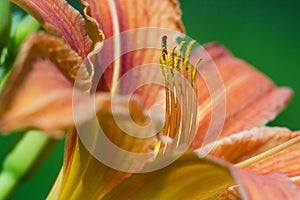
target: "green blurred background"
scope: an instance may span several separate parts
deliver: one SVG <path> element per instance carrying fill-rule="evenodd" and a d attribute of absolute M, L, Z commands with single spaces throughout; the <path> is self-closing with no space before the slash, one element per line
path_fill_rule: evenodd
<path fill-rule="evenodd" d="M 188 35 L 196 40 L 201 44 L 212 41 L 218 41 L 222 43 L 236 55 L 254 65 L 270 77 L 280 86 L 290 86 L 295 92 L 295 96 L 289 107 L 270 125 L 277 126 L 286 126 L 293 130 L 300 129 L 299 117 L 300 111 L 300 76 L 300 1 L 284 0 L 286 1 L 266 0 L 254 0 L 250 1 L 236 0 L 207 0 L 203 1 L 197 0 L 181 0 L 181 4 L 183 12 L 183 20 L 185 24 Z M 60 142 L 55 150 L 33 177 L 27 182 L 23 183 L 12 197 L 12 199 L 44 199 L 49 191 L 54 181 L 62 163 L 63 155 L 63 142 Z M 13 135 L 11 136 L 0 137 L 0 143 L 1 147 L 0 156 L 0 161 L 2 161 L 5 154 L 18 136 Z"/>

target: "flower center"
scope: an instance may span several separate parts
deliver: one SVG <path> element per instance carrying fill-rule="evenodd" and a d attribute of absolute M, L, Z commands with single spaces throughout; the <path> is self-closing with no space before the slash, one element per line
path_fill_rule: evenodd
<path fill-rule="evenodd" d="M 167 49 L 167 36 L 162 37 L 162 54 L 160 59 L 161 69 L 165 84 L 165 95 L 166 101 L 165 112 L 165 123 L 162 131 L 158 137 L 159 139 L 155 146 L 154 155 L 155 157 L 162 148 L 164 153 L 170 147 L 176 148 L 182 145 L 186 145 L 190 146 L 195 134 L 197 111 L 197 90 L 196 79 L 197 67 L 200 61 L 200 58 L 194 66 L 190 62 L 190 56 L 192 47 L 195 43 L 194 39 L 186 45 L 185 54 L 183 50 L 186 44 L 183 40 L 179 45 L 174 47 L 169 53 Z"/>

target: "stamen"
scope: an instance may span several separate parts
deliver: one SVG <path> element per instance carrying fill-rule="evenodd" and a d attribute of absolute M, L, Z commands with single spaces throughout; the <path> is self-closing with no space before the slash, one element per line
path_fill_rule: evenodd
<path fill-rule="evenodd" d="M 189 68 L 189 63 L 190 65 L 189 61 L 189 58 L 191 53 L 191 49 L 194 44 L 195 44 L 195 40 L 192 40 L 188 45 L 186 51 L 184 61 L 184 66 L 188 72 Z"/>
<path fill-rule="evenodd" d="M 196 77 L 197 69 L 199 65 L 202 60 L 201 58 L 197 60 L 194 68 L 192 72 L 192 76 L 193 78 L 192 83 L 194 90 L 198 89 L 196 88 L 197 86 L 196 81 Z"/>
<path fill-rule="evenodd" d="M 164 36 L 162 38 L 162 55 L 160 59 L 162 73 L 163 73 L 164 80 L 166 83 L 167 84 L 169 82 L 167 78 L 168 78 L 168 77 L 167 73 L 168 75 L 167 68 L 165 67 L 167 64 L 167 54 L 168 56 L 167 47 L 167 38 L 168 37 Z"/>
<path fill-rule="evenodd" d="M 154 148 L 154 152 L 153 159 L 157 159 L 156 158 L 159 152 L 159 150 L 161 146 L 161 141 L 157 141 Z"/>
<path fill-rule="evenodd" d="M 181 61 L 182 59 L 182 55 L 181 53 L 183 48 L 185 44 L 185 41 L 182 41 L 179 46 L 178 51 L 177 49 L 176 64 L 176 68 L 175 66 L 176 70 L 177 70 L 181 73 L 179 74 L 183 74 L 183 70 L 180 66 Z"/>
<path fill-rule="evenodd" d="M 194 66 L 190 63 L 189 59 L 192 47 L 195 43 L 194 40 L 188 43 L 184 57 L 182 52 L 185 45 L 185 41 L 183 41 L 177 46 L 173 47 L 170 53 L 167 50 L 167 36 L 162 36 L 162 54 L 160 59 L 161 69 L 165 83 L 166 106 L 165 123 L 162 132 L 159 134 L 158 139 L 159 140 L 155 146 L 154 153 L 155 158 L 162 148 L 164 154 L 166 152 L 168 147 L 177 147 L 181 145 L 191 144 L 191 137 L 195 134 L 196 124 L 197 108 L 196 87 L 196 77 L 197 67 L 200 61 L 200 59 Z"/>

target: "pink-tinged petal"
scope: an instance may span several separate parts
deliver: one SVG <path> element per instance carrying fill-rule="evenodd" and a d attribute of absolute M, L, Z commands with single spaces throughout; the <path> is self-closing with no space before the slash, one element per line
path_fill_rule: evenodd
<path fill-rule="evenodd" d="M 222 46 L 216 43 L 215 43 L 204 46 L 206 50 L 216 65 L 223 81 L 225 90 L 221 90 L 217 93 L 225 93 L 226 98 L 213 99 L 218 104 L 224 103 L 220 101 L 226 101 L 226 112 L 224 126 L 220 134 L 220 138 L 240 131 L 249 129 L 256 126 L 262 126 L 275 117 L 286 105 L 289 101 L 292 95 L 292 91 L 287 88 L 277 88 L 272 81 L 252 66 L 245 62 L 235 57 Z M 202 77 L 198 76 L 198 93 L 199 115 L 199 124 L 197 134 L 193 144 L 193 148 L 197 148 L 201 146 L 205 138 L 208 129 L 211 122 L 212 112 L 211 97 L 207 88 L 205 81 Z M 205 68 L 213 67 L 211 62 L 206 62 L 204 61 L 201 66 L 206 70 Z M 213 78 L 215 77 L 204 77 L 206 79 Z M 209 141 L 215 140 L 218 138 L 213 138 Z"/>
<path fill-rule="evenodd" d="M 284 200 L 288 199 L 291 200 L 295 200 L 300 199 L 300 191 L 295 184 L 288 179 L 284 174 L 277 173 L 265 175 L 256 174 L 252 172 L 245 170 L 236 168 L 232 168 L 232 172 L 239 186 L 240 196 L 241 194 L 242 199 L 257 200 L 264 200 L 269 199 Z"/>
<path fill-rule="evenodd" d="M 234 185 L 230 187 L 223 192 L 214 199 L 219 200 L 230 200 L 253 199 L 299 199 L 299 190 L 296 185 L 289 180 L 284 174 L 276 173 L 271 174 L 263 175 L 256 174 L 245 170 L 234 168 L 232 170 L 235 177 L 239 185 Z"/>
<path fill-rule="evenodd" d="M 87 102 L 91 101 L 81 90 L 87 89 L 91 84 L 87 73 L 82 66 L 78 77 L 81 81 L 80 88 L 73 89 L 73 82 L 75 78 L 82 61 L 80 57 L 73 51 L 60 38 L 52 37 L 42 33 L 38 33 L 29 38 L 22 47 L 14 65 L 13 71 L 0 95 L 0 129 L 4 131 L 27 128 L 35 128 L 42 129 L 56 135 L 73 127 L 74 122 L 73 118 L 72 105 L 76 104 L 79 110 L 85 110 Z M 88 110 L 78 121 L 86 120 L 90 112 Z"/>
<path fill-rule="evenodd" d="M 64 37 L 64 38 L 73 50 L 77 52 L 82 58 L 86 57 L 90 51 L 92 47 L 92 43 L 88 35 L 87 35 L 85 23 L 83 18 L 77 10 L 72 7 L 64 0 L 10 0 L 14 3 L 36 18 L 46 30 L 55 35 Z"/>
<path fill-rule="evenodd" d="M 96 18 L 107 39 L 106 42 L 110 41 L 104 48 L 99 57 L 99 63 L 103 62 L 103 58 L 113 57 L 116 54 L 118 59 L 121 50 L 127 54 L 122 56 L 119 60 L 115 59 L 113 63 L 107 63 L 108 67 L 98 85 L 98 90 L 111 90 L 116 80 L 132 68 L 147 64 L 148 68 L 144 70 L 133 72 L 131 81 L 125 81 L 120 84 L 120 93 L 127 93 L 122 91 L 131 86 L 145 80 L 155 81 L 160 73 L 159 64 L 161 52 L 160 49 L 161 38 L 163 34 L 162 29 L 167 29 L 177 31 L 179 36 L 184 30 L 181 20 L 181 12 L 177 0 L 146 0 L 142 1 L 136 0 L 88 0 L 91 10 L 91 15 Z M 144 95 L 142 99 L 148 101 L 154 99 L 158 87 L 150 87 L 141 89 L 137 92 Z M 102 73 L 103 68 L 97 68 L 96 74 Z M 120 37 L 119 34 L 122 34 L 126 31 L 130 31 Z M 148 66 L 153 63 L 159 67 Z M 176 38 L 170 38 L 174 43 Z M 106 67 L 103 63 L 101 67 Z M 126 52 L 128 49 L 132 52 Z"/>

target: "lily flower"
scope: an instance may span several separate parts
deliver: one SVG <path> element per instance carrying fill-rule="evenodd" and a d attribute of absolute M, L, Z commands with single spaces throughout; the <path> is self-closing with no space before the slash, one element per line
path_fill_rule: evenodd
<path fill-rule="evenodd" d="M 152 41 L 161 42 L 161 38 L 147 31 L 150 27 L 175 31 L 184 35 L 185 31 L 181 19 L 180 7 L 176 0 L 157 0 L 153 1 L 127 0 L 81 0 L 85 19 L 64 0 L 11 0 L 36 18 L 50 35 L 43 32 L 31 36 L 23 45 L 16 60 L 12 73 L 0 96 L 0 129 L 6 132 L 17 129 L 40 129 L 57 138 L 66 133 L 65 157 L 63 166 L 48 199 L 111 199 L 122 198 L 139 199 L 143 198 L 158 199 L 185 198 L 188 194 L 191 198 L 211 198 L 234 193 L 227 189 L 237 182 L 244 198 L 253 198 L 257 193 L 261 199 L 268 197 L 257 184 L 265 184 L 269 186 L 263 190 L 271 192 L 279 199 L 299 198 L 299 191 L 287 178 L 280 174 L 267 174 L 278 169 L 267 167 L 266 175 L 257 174 L 249 170 L 261 173 L 263 166 L 246 166 L 250 170 L 239 169 L 230 164 L 214 158 L 204 159 L 191 152 L 184 153 L 182 157 L 165 168 L 150 172 L 137 174 L 148 167 L 152 167 L 161 162 L 162 152 L 171 147 L 191 140 L 190 147 L 199 153 L 212 150 L 210 154 L 235 164 L 261 153 L 296 136 L 299 133 L 287 133 L 282 140 L 278 139 L 269 140 L 278 132 L 270 129 L 269 134 L 250 137 L 252 133 L 239 132 L 263 125 L 274 118 L 287 104 L 292 94 L 290 88 L 278 88 L 271 80 L 247 63 L 235 57 L 220 44 L 214 43 L 205 46 L 207 58 L 202 61 L 197 74 L 197 64 L 191 64 L 195 54 L 190 54 L 193 42 L 186 45 L 185 56 L 182 49 L 185 45 L 182 43 L 170 51 L 164 36 L 162 43 L 162 52 L 145 49 L 131 51 L 110 63 L 106 71 L 101 64 L 109 54 L 120 56 L 118 52 L 134 43 Z M 143 86 L 135 91 L 133 97 L 122 93 L 133 86 L 128 80 L 117 83 L 124 75 L 139 66 L 154 63 L 162 67 L 162 73 L 152 66 L 135 74 L 135 82 L 153 79 L 161 73 L 167 87 Z M 107 138 L 117 147 L 131 153 L 146 155 L 137 160 L 128 154 L 112 152 L 100 146 L 100 150 L 116 165 L 124 170 L 119 170 L 99 161 L 94 155 L 98 147 L 94 142 L 99 140 L 98 130 L 93 127 L 98 121 Z M 224 126 L 217 144 L 210 143 L 217 139 L 209 133 L 217 130 L 213 127 L 222 127 L 223 120 L 211 127 L 212 118 L 216 115 L 213 105 L 218 108 L 224 104 L 226 108 L 224 115 Z M 211 91 L 207 83 L 217 77 L 204 75 L 214 63 L 224 84 L 222 88 L 215 88 L 216 99 L 211 103 Z M 118 41 L 121 33 L 144 28 L 143 35 L 139 34 Z M 148 114 L 149 109 L 155 104 L 162 105 L 166 111 L 164 117 L 156 113 Z M 253 143 L 253 147 L 231 154 L 228 149 L 242 148 L 245 142 Z M 83 132 L 89 137 L 92 148 L 88 149 L 81 137 Z M 288 174 L 294 172 L 282 166 L 279 171 Z M 105 45 L 104 36 L 112 41 L 111 46 Z M 171 161 L 178 151 L 170 151 Z M 98 82 L 97 78 L 99 73 L 103 75 Z M 139 126 L 131 126 L 132 121 Z M 281 155 L 274 154 L 278 160 Z M 171 43 L 177 42 L 171 37 Z M 180 77 L 187 81 L 179 81 Z M 258 151 L 254 146 L 261 147 Z M 222 115 L 221 110 L 216 113 Z M 93 118 L 94 111 L 97 117 Z M 272 160 L 266 163 L 272 164 Z"/>

